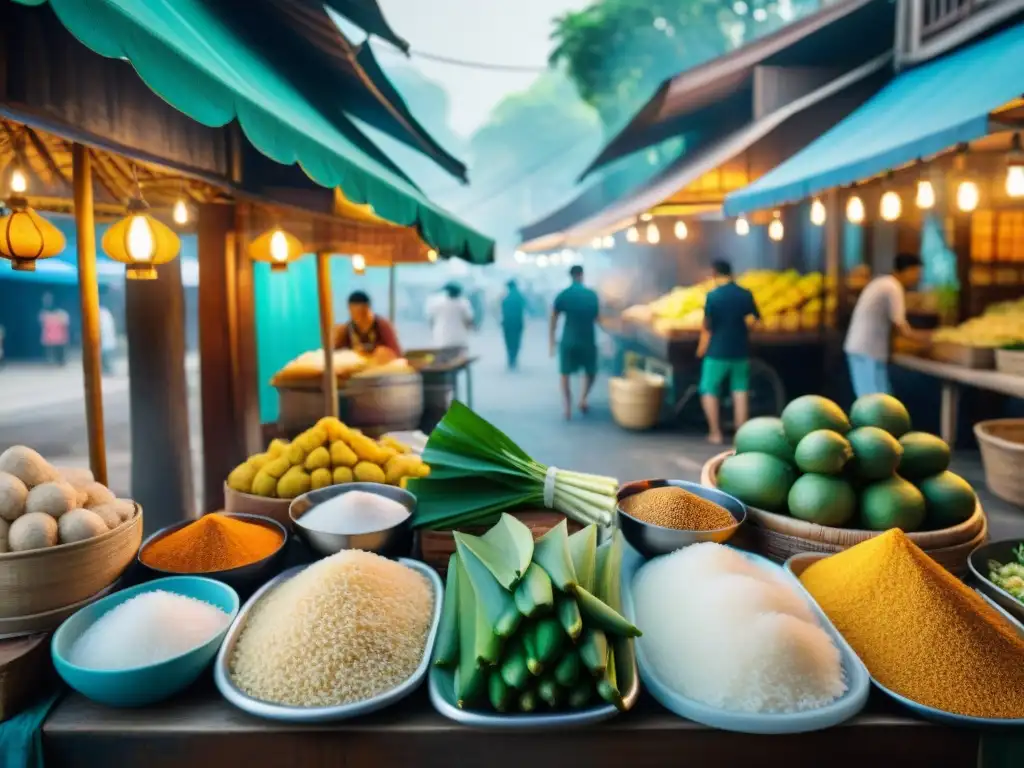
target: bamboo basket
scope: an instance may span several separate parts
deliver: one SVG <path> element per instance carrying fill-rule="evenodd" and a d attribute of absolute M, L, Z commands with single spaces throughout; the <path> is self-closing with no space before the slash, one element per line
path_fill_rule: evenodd
<path fill-rule="evenodd" d="M 60 609 L 88 600 L 115 582 L 134 559 L 141 544 L 143 527 L 142 508 L 136 503 L 136 514 L 132 520 L 107 533 L 88 540 L 42 549 L 0 555 L 0 621 L 5 625 L 23 624 L 24 618 L 50 614 L 49 622 Z M 24 625 L 20 631 L 44 631 Z"/>
<path fill-rule="evenodd" d="M 449 560 L 455 549 L 453 529 L 443 529 L 441 530 L 422 530 L 418 532 L 418 544 L 421 560 L 431 566 L 441 575 L 445 577 Z M 566 518 L 560 513 L 549 510 L 525 509 L 510 513 L 530 528 L 535 540 L 542 536 Z M 476 535 L 482 535 L 492 526 L 467 526 L 457 529 L 461 532 Z M 581 530 L 582 526 L 573 520 L 568 520 L 568 528 L 570 533 Z"/>
<path fill-rule="evenodd" d="M 974 431 L 978 441 L 985 473 L 986 483 L 990 491 L 997 496 L 1018 506 L 1024 506 L 1024 419 L 1002 419 L 983 421 L 975 424 Z"/>
<path fill-rule="evenodd" d="M 995 351 L 995 361 L 996 369 L 1001 372 L 1012 375 L 1024 377 L 1024 351 L 1018 350 L 1006 350 L 1000 349 Z"/>
<path fill-rule="evenodd" d="M 647 430 L 656 425 L 659 419 L 665 390 L 664 377 L 647 374 L 630 372 L 631 375 L 624 377 L 614 377 L 609 380 L 609 402 L 613 420 L 621 427 L 632 430 Z"/>
<path fill-rule="evenodd" d="M 936 342 L 931 347 L 931 357 L 937 361 L 961 366 L 969 369 L 990 370 L 995 367 L 995 350 L 991 348 L 970 346 L 948 342 Z"/>
<path fill-rule="evenodd" d="M 246 514 L 269 518 L 283 525 L 289 531 L 294 527 L 289 514 L 291 499 L 270 498 L 242 492 L 229 488 L 225 482 L 224 488 L 225 512 L 233 514 Z"/>
<path fill-rule="evenodd" d="M 835 553 L 879 535 L 879 531 L 827 527 L 771 512 L 747 505 L 748 515 L 748 544 L 758 552 L 780 563 L 793 555 L 805 552 Z M 979 502 L 972 517 L 962 523 L 945 529 L 907 533 L 908 538 L 957 576 L 966 572 L 968 556 L 973 549 L 986 541 L 988 529 L 987 519 Z M 709 487 L 717 487 L 717 475 L 722 462 L 735 452 L 728 451 L 712 457 L 703 467 L 701 483 Z"/>

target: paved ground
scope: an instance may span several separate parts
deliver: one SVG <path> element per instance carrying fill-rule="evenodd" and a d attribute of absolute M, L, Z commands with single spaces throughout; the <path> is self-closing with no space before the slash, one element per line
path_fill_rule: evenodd
<path fill-rule="evenodd" d="M 502 339 L 493 324 L 473 339 L 472 350 L 481 357 L 474 374 L 474 407 L 503 430 L 540 462 L 614 476 L 622 480 L 663 477 L 697 480 L 702 464 L 717 451 L 698 435 L 668 428 L 646 433 L 628 433 L 611 423 L 605 383 L 599 381 L 591 400 L 591 413 L 567 423 L 562 420 L 555 363 L 548 356 L 544 328 L 539 322 L 526 330 L 520 370 L 512 374 L 505 371 Z M 59 464 L 87 466 L 87 448 L 79 361 L 72 360 L 66 369 L 12 365 L 0 370 L 0 449 L 15 443 L 30 444 Z M 104 399 L 111 484 L 119 494 L 130 494 L 130 445 L 127 379 L 123 370 L 104 380 Z M 972 452 L 956 456 L 954 469 L 974 484 L 990 517 L 994 539 L 1024 534 L 1024 511 L 993 498 L 985 489 L 979 456 Z M 196 472 L 201 463 L 201 454 L 196 360 L 190 359 L 190 410 Z M 403 342 L 410 347 L 430 345 L 426 329 L 421 326 L 400 327 Z"/>

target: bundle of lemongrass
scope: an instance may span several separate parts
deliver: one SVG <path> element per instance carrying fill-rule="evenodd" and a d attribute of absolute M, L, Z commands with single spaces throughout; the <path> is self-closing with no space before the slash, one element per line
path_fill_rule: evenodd
<path fill-rule="evenodd" d="M 583 524 L 611 525 L 614 518 L 618 481 L 612 478 L 586 474 L 545 466 L 532 459 L 502 432 L 457 400 L 430 435 L 422 459 L 432 468 L 429 477 L 409 481 L 408 489 L 417 497 L 417 510 L 412 519 L 415 528 L 442 529 L 491 524 L 506 510 L 533 506 L 553 509 Z"/>

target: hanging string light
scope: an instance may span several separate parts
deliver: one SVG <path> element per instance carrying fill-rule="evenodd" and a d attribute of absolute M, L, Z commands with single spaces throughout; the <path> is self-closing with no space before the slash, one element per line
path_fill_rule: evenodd
<path fill-rule="evenodd" d="M 646 238 L 648 243 L 653 245 L 660 243 L 660 232 L 658 226 L 653 222 L 648 224 L 646 231 Z"/>
<path fill-rule="evenodd" d="M 777 242 L 781 241 L 784 236 L 784 225 L 779 211 L 774 211 L 773 218 L 768 227 L 768 234 L 770 239 Z"/>
<path fill-rule="evenodd" d="M 366 266 L 366 261 L 364 256 L 360 254 L 354 254 L 352 257 L 352 264 L 353 270 L 356 275 L 361 275 L 365 274 Z"/>
<path fill-rule="evenodd" d="M 596 250 L 601 249 L 603 244 L 603 239 L 599 236 L 594 237 L 591 243 L 591 247 Z"/>
<path fill-rule="evenodd" d="M 609 234 L 604 237 L 602 242 L 604 249 L 610 249 L 614 247 L 615 243 L 614 236 Z"/>
<path fill-rule="evenodd" d="M 35 271 L 37 260 L 53 257 L 65 249 L 65 239 L 61 231 L 30 207 L 25 196 L 28 186 L 27 177 L 19 166 L 15 165 L 11 173 L 10 194 L 5 203 L 10 212 L 0 219 L 0 255 L 12 262 L 12 269 L 19 271 Z"/>
<path fill-rule="evenodd" d="M 187 224 L 189 220 L 189 212 L 187 204 L 183 198 L 179 198 L 175 203 L 173 209 L 172 214 L 174 222 L 179 226 L 183 226 Z"/>
<path fill-rule="evenodd" d="M 435 263 L 438 259 L 438 253 L 434 248 L 429 248 L 426 255 L 429 263 Z"/>
<path fill-rule="evenodd" d="M 978 186 L 975 182 L 968 180 L 964 180 L 958 184 L 956 196 L 957 206 L 960 211 L 967 213 L 972 212 L 978 207 L 980 200 L 980 192 Z"/>
<path fill-rule="evenodd" d="M 1007 159 L 1007 170 L 1005 184 L 1005 189 L 1008 196 L 1012 198 L 1019 198 L 1024 197 L 1024 153 L 1021 146 L 1021 137 L 1019 133 L 1013 135 L 1010 153 Z"/>
<path fill-rule="evenodd" d="M 922 210 L 930 210 L 935 206 L 936 198 L 934 187 L 929 179 L 920 179 L 917 183 L 915 202 L 916 206 Z"/>
<path fill-rule="evenodd" d="M 688 235 L 688 228 L 684 220 L 678 220 L 674 226 L 674 233 L 677 240 L 685 240 Z"/>
<path fill-rule="evenodd" d="M 141 186 L 134 168 L 135 181 L 135 193 L 127 206 L 127 215 L 109 228 L 104 235 L 101 243 L 103 251 L 112 259 L 126 265 L 126 279 L 152 280 L 157 278 L 157 266 L 171 261 L 178 256 L 180 249 L 180 240 L 175 232 L 148 213 L 149 205 L 143 198 Z"/>
<path fill-rule="evenodd" d="M 898 220 L 902 212 L 902 202 L 899 194 L 895 191 L 890 189 L 883 193 L 880 202 L 880 207 L 879 212 L 882 219 L 888 222 L 892 222 Z"/>
<path fill-rule="evenodd" d="M 634 225 L 630 226 L 626 233 L 626 238 L 627 242 L 634 243 L 639 242 L 640 236 L 638 228 Z"/>
<path fill-rule="evenodd" d="M 639 218 L 641 222 L 650 222 L 653 218 L 653 214 L 648 212 L 641 214 Z"/>
<path fill-rule="evenodd" d="M 819 198 L 815 198 L 812 202 L 810 210 L 810 219 L 813 225 L 818 226 L 823 226 L 826 221 L 827 214 L 826 209 L 823 203 Z"/>
<path fill-rule="evenodd" d="M 270 264 L 271 271 L 278 272 L 285 271 L 290 263 L 301 257 L 304 252 L 303 244 L 298 238 L 279 227 L 275 227 L 263 233 L 250 244 L 248 250 L 251 259 Z"/>
<path fill-rule="evenodd" d="M 863 202 L 859 196 L 854 195 L 849 198 L 846 208 L 847 219 L 850 223 L 857 224 L 863 223 L 865 216 L 865 210 Z"/>
<path fill-rule="evenodd" d="M 749 223 L 745 217 L 741 216 L 736 219 L 735 226 L 735 231 L 738 236 L 747 236 L 750 231 L 750 227 Z"/>

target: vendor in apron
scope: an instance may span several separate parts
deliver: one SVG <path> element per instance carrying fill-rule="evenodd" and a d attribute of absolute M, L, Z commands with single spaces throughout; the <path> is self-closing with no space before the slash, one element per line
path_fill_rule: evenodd
<path fill-rule="evenodd" d="M 386 361 L 401 356 L 401 350 L 394 327 L 388 320 L 373 313 L 369 297 L 364 291 L 355 291 L 348 298 L 350 322 L 335 327 L 333 338 L 334 350 L 350 349 L 363 355 Z"/>

